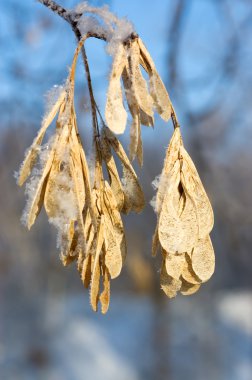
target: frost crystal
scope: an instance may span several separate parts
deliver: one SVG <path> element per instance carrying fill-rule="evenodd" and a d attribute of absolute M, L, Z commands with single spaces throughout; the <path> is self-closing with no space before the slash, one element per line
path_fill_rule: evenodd
<path fill-rule="evenodd" d="M 117 50 L 119 44 L 121 43 L 134 32 L 134 28 L 132 23 L 125 18 L 120 19 L 110 12 L 108 5 L 101 8 L 97 8 L 90 6 L 86 1 L 76 7 L 74 11 L 75 14 L 83 14 L 81 18 L 77 20 L 79 29 L 82 35 L 86 34 L 88 32 L 100 34 L 104 35 L 108 43 L 106 48 L 107 54 L 114 56 Z M 92 16 L 88 16 L 87 14 L 92 14 Z"/>

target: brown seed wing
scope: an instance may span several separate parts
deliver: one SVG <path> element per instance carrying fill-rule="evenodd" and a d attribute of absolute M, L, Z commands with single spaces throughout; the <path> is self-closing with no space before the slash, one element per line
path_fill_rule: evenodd
<path fill-rule="evenodd" d="M 180 148 L 180 153 L 183 158 L 182 172 L 185 179 L 186 184 L 188 192 L 194 200 L 197 211 L 198 222 L 199 226 L 199 235 L 201 239 L 208 235 L 211 231 L 213 227 L 214 221 L 214 217 L 212 207 L 199 176 L 195 167 L 189 155 L 183 147 Z"/>
<path fill-rule="evenodd" d="M 127 113 L 123 105 L 123 98 L 120 79 L 124 69 L 126 65 L 127 60 L 124 45 L 119 45 L 113 64 L 109 84 L 107 95 L 107 99 L 105 112 L 105 116 L 108 127 L 115 133 L 123 133 L 125 129 L 127 120 Z"/>
<path fill-rule="evenodd" d="M 179 280 L 182 272 L 185 261 L 185 255 L 183 254 L 174 254 L 166 253 L 165 258 L 165 262 L 166 270 L 167 274 L 176 280 Z"/>
<path fill-rule="evenodd" d="M 214 273 L 215 265 L 215 257 L 213 248 L 210 237 L 209 235 L 203 239 L 199 239 L 192 253 L 192 267 L 196 275 L 204 282 L 208 281 L 213 274 Z"/>
<path fill-rule="evenodd" d="M 138 105 L 145 113 L 151 117 L 153 117 L 153 102 L 152 98 L 149 93 L 147 84 L 141 72 L 139 64 L 140 64 L 140 50 L 137 41 L 133 41 L 129 49 L 129 65 L 131 78 L 132 88 L 133 93 Z"/>
<path fill-rule="evenodd" d="M 125 201 L 124 206 L 122 210 L 125 214 L 132 210 L 136 212 L 141 212 L 144 207 L 145 203 L 144 196 L 142 189 L 138 181 L 137 176 L 123 148 L 118 139 L 113 135 L 111 133 L 108 129 L 105 129 L 105 133 L 107 138 L 109 142 L 113 148 L 116 154 L 121 161 L 123 168 L 123 177 L 122 181 L 124 192 L 125 197 Z"/>
<path fill-rule="evenodd" d="M 84 258 L 82 268 L 81 275 L 81 279 L 85 287 L 88 288 L 90 284 L 92 275 L 92 255 L 87 254 Z"/>
<path fill-rule="evenodd" d="M 182 271 L 182 276 L 185 281 L 193 285 L 196 285 L 201 283 L 202 282 L 194 272 L 192 267 L 192 263 L 191 258 L 186 252 L 185 257 L 185 262 Z"/>
<path fill-rule="evenodd" d="M 156 201 L 156 208 L 158 213 L 160 213 L 162 206 L 166 189 L 168 183 L 171 175 L 172 170 L 175 164 L 179 157 L 179 151 L 181 144 L 181 139 L 180 128 L 175 128 L 174 132 L 166 152 L 166 156 L 164 161 L 164 165 L 161 176 L 160 181 L 159 187 L 157 192 Z"/>
<path fill-rule="evenodd" d="M 117 206 L 118 210 L 121 210 L 123 206 L 124 202 L 124 194 L 123 189 L 117 169 L 114 158 L 113 158 L 110 147 L 106 139 L 102 138 L 101 142 L 102 154 L 106 164 L 110 181 L 110 186 L 111 188 L 117 203 Z"/>
<path fill-rule="evenodd" d="M 141 63 L 143 67 L 147 70 L 150 77 L 150 92 L 154 102 L 157 111 L 164 120 L 168 121 L 171 116 L 172 107 L 171 106 L 171 102 L 169 96 L 165 87 L 157 71 L 154 63 L 147 49 L 139 37 L 138 42 L 140 48 L 140 52 L 142 60 Z"/>
<path fill-rule="evenodd" d="M 100 256 L 104 242 L 104 224 L 103 217 L 101 217 L 100 223 L 98 228 L 97 235 L 96 249 L 93 266 L 92 273 L 91 281 L 90 294 L 90 302 L 92 307 L 94 311 L 97 311 L 99 298 L 100 282 L 100 276 L 101 272 L 100 267 Z"/>
<path fill-rule="evenodd" d="M 188 296 L 193 294 L 197 292 L 199 289 L 201 285 L 202 284 L 193 284 L 189 283 L 184 280 L 182 280 L 182 285 L 180 291 L 182 295 Z"/>
<path fill-rule="evenodd" d="M 27 152 L 24 160 L 21 166 L 19 173 L 18 182 L 19 186 L 22 186 L 30 174 L 32 169 L 36 162 L 39 150 L 38 148 L 41 144 L 43 140 L 45 133 L 47 129 L 50 125 L 57 114 L 65 99 L 66 94 L 64 90 L 60 95 L 58 99 L 48 114 L 42 122 L 42 126 L 32 144 L 30 148 Z"/>
<path fill-rule="evenodd" d="M 49 174 L 51 169 L 55 153 L 55 149 L 58 141 L 58 136 L 56 136 L 55 139 L 53 146 L 50 152 L 45 165 L 43 169 L 36 189 L 34 193 L 33 199 L 31 203 L 28 211 L 27 218 L 26 220 L 28 229 L 32 228 L 31 227 L 34 223 L 36 218 L 40 211 L 44 201 L 44 197 Z"/>
<path fill-rule="evenodd" d="M 164 292 L 169 298 L 173 298 L 176 297 L 178 291 L 180 290 L 182 282 L 179 280 L 175 279 L 168 275 L 166 269 L 165 262 L 162 263 L 162 264 L 160 276 L 160 281 L 161 287 Z"/>
<path fill-rule="evenodd" d="M 108 269 L 104 266 L 103 267 L 103 272 L 102 276 L 103 282 L 103 290 L 100 296 L 101 308 L 101 312 L 104 314 L 106 314 L 108 310 L 110 301 L 110 277 Z"/>

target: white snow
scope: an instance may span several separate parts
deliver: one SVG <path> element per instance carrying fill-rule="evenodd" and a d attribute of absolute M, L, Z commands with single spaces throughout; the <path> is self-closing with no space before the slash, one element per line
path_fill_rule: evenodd
<path fill-rule="evenodd" d="M 121 43 L 129 36 L 134 32 L 134 28 L 131 22 L 125 18 L 120 19 L 111 13 L 108 6 L 104 6 L 100 8 L 96 8 L 91 6 L 86 2 L 85 2 L 78 5 L 74 10 L 75 14 L 83 13 L 83 15 L 78 21 L 78 27 L 82 35 L 87 34 L 85 33 L 90 32 L 100 34 L 104 34 L 106 38 L 108 43 L 106 49 L 107 53 L 113 56 L 116 52 L 119 44 Z M 92 16 L 88 15 L 92 13 Z"/>

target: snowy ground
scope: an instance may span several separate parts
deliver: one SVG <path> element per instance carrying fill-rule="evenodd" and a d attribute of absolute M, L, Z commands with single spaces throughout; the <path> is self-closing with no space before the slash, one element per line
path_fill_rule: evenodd
<path fill-rule="evenodd" d="M 204 296 L 185 298 L 178 298 L 163 307 L 147 298 L 133 298 L 128 295 L 114 296 L 109 313 L 104 316 L 90 312 L 88 303 L 84 304 L 83 296 L 41 300 L 33 306 L 28 315 L 24 305 L 16 305 L 3 313 L 1 322 L 0 369 L 0 380 L 32 380 L 36 379 L 57 380 L 122 380 L 159 379 L 182 380 L 186 379 L 201 380 L 252 380 L 252 294 L 243 292 L 230 294 L 218 294 L 208 299 Z"/>

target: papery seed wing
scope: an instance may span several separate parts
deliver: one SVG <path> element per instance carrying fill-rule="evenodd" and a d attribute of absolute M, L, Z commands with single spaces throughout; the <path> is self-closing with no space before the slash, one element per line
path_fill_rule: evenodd
<path fill-rule="evenodd" d="M 58 136 L 56 136 L 51 150 L 49 154 L 45 165 L 42 171 L 39 181 L 35 190 L 31 204 L 29 205 L 29 209 L 27 214 L 26 223 L 29 230 L 34 223 L 36 218 L 40 211 L 44 201 L 44 197 L 48 178 L 50 172 L 54 157 L 55 152 L 55 148 L 58 140 Z"/>
<path fill-rule="evenodd" d="M 179 158 L 180 148 L 182 145 L 182 139 L 181 135 L 180 128 L 175 128 L 173 134 L 166 152 L 166 154 L 164 162 L 164 169 L 163 169 L 165 174 L 168 175 L 172 169 L 177 159 Z"/>
<path fill-rule="evenodd" d="M 97 311 L 98 303 L 99 299 L 100 281 L 100 276 L 101 272 L 100 267 L 100 256 L 104 242 L 104 221 L 102 216 L 101 218 L 97 233 L 97 240 L 95 256 L 94 260 L 93 269 L 91 280 L 90 295 L 90 299 L 91 305 L 94 311 Z"/>
<path fill-rule="evenodd" d="M 194 200 L 196 207 L 199 226 L 199 234 L 200 238 L 204 238 L 205 236 L 209 234 L 213 227 L 214 221 L 214 217 L 212 207 L 201 181 L 196 169 L 189 155 L 181 145 L 180 153 L 183 158 L 182 173 L 188 192 Z"/>
<path fill-rule="evenodd" d="M 184 254 L 174 254 L 166 253 L 165 257 L 165 261 L 166 271 L 168 275 L 177 280 L 179 280 L 182 272 L 183 267 L 185 262 L 185 258 Z"/>
<path fill-rule="evenodd" d="M 127 213 L 131 210 L 137 212 L 141 212 L 145 204 L 144 196 L 143 192 L 139 183 L 135 172 L 122 146 L 117 138 L 107 129 L 105 129 L 106 136 L 109 142 L 113 148 L 116 154 L 121 161 L 123 168 L 123 177 L 122 181 L 125 197 L 125 202 L 124 207 L 122 211 Z"/>
<path fill-rule="evenodd" d="M 157 223 L 155 230 L 152 240 L 152 257 L 156 257 L 158 250 L 160 246 L 158 232 L 158 225 Z"/>
<path fill-rule="evenodd" d="M 151 116 L 147 115 L 144 111 L 140 109 L 139 112 L 140 110 L 140 123 L 145 126 L 149 126 L 153 127 L 154 125 L 154 118 Z"/>
<path fill-rule="evenodd" d="M 135 95 L 134 91 L 132 89 L 132 82 L 130 77 L 129 68 L 127 65 L 123 72 L 122 76 L 125 92 L 126 97 L 129 109 L 132 116 L 134 119 L 133 115 L 134 115 L 136 111 L 135 112 L 134 108 L 138 110 L 137 112 L 138 112 L 140 119 L 140 124 L 147 126 L 154 126 L 154 120 L 153 116 L 150 116 L 146 113 L 140 108 L 136 98 Z"/>
<path fill-rule="evenodd" d="M 154 63 L 148 51 L 139 37 L 138 42 L 140 48 L 140 52 L 142 60 L 141 63 L 143 67 L 147 70 L 150 77 L 150 92 L 154 102 L 157 111 L 164 120 L 168 121 L 171 116 L 172 108 L 170 99 L 166 89 L 157 71 Z"/>
<path fill-rule="evenodd" d="M 161 175 L 158 189 L 156 199 L 156 209 L 158 214 L 160 213 L 162 206 L 167 187 L 168 183 L 169 184 L 171 173 L 176 161 L 178 161 L 179 155 L 179 150 L 182 142 L 181 141 L 181 136 L 179 128 L 175 128 L 174 132 L 166 152 L 166 156 L 164 162 L 164 166 Z"/>
<path fill-rule="evenodd" d="M 203 239 L 199 239 L 195 247 L 194 248 L 192 255 L 192 267 L 196 275 L 204 282 L 208 281 L 213 274 L 214 273 L 215 265 L 215 257 L 213 247 L 211 241 L 210 236 L 208 236 Z"/>
<path fill-rule="evenodd" d="M 159 220 L 159 236 L 160 242 L 165 251 L 172 253 L 182 253 L 193 250 L 192 249 L 198 238 L 198 232 L 197 217 L 195 207 L 190 197 L 186 193 L 186 199 L 183 212 L 180 215 L 180 207 L 178 202 L 180 190 L 179 191 L 180 175 L 180 166 L 179 161 L 176 161 L 170 179 L 161 209 Z"/>
<path fill-rule="evenodd" d="M 123 133 L 125 129 L 127 120 L 127 113 L 123 105 L 123 98 L 120 79 L 126 64 L 126 60 L 127 60 L 124 46 L 120 44 L 114 59 L 107 95 L 107 99 L 105 112 L 105 116 L 108 127 L 115 133 Z"/>
<path fill-rule="evenodd" d="M 168 121 L 169 120 L 171 116 L 172 110 L 171 102 L 167 91 L 160 77 L 157 72 L 158 71 L 153 71 L 153 73 L 150 78 L 150 92 L 154 102 L 155 107 L 160 116 L 166 121 Z"/>
<path fill-rule="evenodd" d="M 122 76 L 123 83 L 125 92 L 125 94 L 129 109 L 132 115 L 134 113 L 133 110 L 134 107 L 138 107 L 138 103 L 133 90 L 132 89 L 132 79 L 130 75 L 129 67 L 128 60 L 127 63 L 123 71 Z"/>
<path fill-rule="evenodd" d="M 84 257 L 81 274 L 81 279 L 85 287 L 88 288 L 90 284 L 92 275 L 92 255 L 88 254 Z"/>
<path fill-rule="evenodd" d="M 139 134 L 140 124 L 139 113 L 137 107 L 133 107 L 132 110 L 133 113 L 132 116 L 133 117 L 130 130 L 130 137 L 129 156 L 131 161 L 133 161 L 135 158 L 137 153 L 139 141 Z"/>
<path fill-rule="evenodd" d="M 56 217 L 59 212 L 59 201 L 58 196 L 59 188 L 58 181 L 57 181 L 60 174 L 60 163 L 59 161 L 54 159 L 51 169 L 49 178 L 48 178 L 44 199 L 44 204 L 46 212 L 49 218 L 53 218 Z"/>
<path fill-rule="evenodd" d="M 137 153 L 137 157 L 139 165 L 140 166 L 142 167 L 143 165 L 143 147 L 141 131 L 141 128 L 140 121 L 137 126 L 138 128 L 138 140 Z"/>
<path fill-rule="evenodd" d="M 101 308 L 101 312 L 104 314 L 106 314 L 108 310 L 110 301 L 110 277 L 108 269 L 104 266 L 103 267 L 102 279 L 103 285 L 103 290 L 100 296 Z"/>
<path fill-rule="evenodd" d="M 173 298 L 176 297 L 178 291 L 180 290 L 182 282 L 179 280 L 175 279 L 168 275 L 166 271 L 165 262 L 162 263 L 162 264 L 160 276 L 160 281 L 161 287 L 164 292 L 169 298 Z"/>
<path fill-rule="evenodd" d="M 185 256 L 185 260 L 184 265 L 182 271 L 182 276 L 183 278 L 186 282 L 191 284 L 194 285 L 200 284 L 202 282 L 199 278 L 194 272 L 192 266 L 192 261 L 190 255 L 189 256 L 186 252 Z"/>
<path fill-rule="evenodd" d="M 50 111 L 46 116 L 42 123 L 41 129 L 39 131 L 31 146 L 27 152 L 24 160 L 22 164 L 19 172 L 18 181 L 19 186 L 22 186 L 30 174 L 32 169 L 36 162 L 39 150 L 39 146 L 40 146 L 43 140 L 45 133 L 47 129 L 50 125 L 57 114 L 60 108 L 65 100 L 66 93 L 64 90 L 60 95 L 58 99 Z"/>
<path fill-rule="evenodd" d="M 108 269 L 112 279 L 117 277 L 120 274 L 122 267 L 126 254 L 126 249 L 124 231 L 122 222 L 119 211 L 117 211 L 116 204 L 113 194 L 107 182 L 105 182 L 104 201 L 103 211 L 104 213 L 105 242 L 105 264 Z"/>
<path fill-rule="evenodd" d="M 158 226 L 159 240 L 163 249 L 167 252 L 174 253 L 178 252 L 179 246 L 182 241 L 184 237 L 184 233 L 182 227 L 182 223 L 179 217 L 177 208 L 173 201 L 174 199 L 174 193 L 178 192 L 178 187 L 180 180 L 180 165 L 179 161 L 176 161 L 171 173 L 169 182 L 167 185 L 166 194 L 165 194 L 158 222 Z"/>
<path fill-rule="evenodd" d="M 110 147 L 106 139 L 102 138 L 101 142 L 102 154 L 106 164 L 110 181 L 110 186 L 111 188 L 117 203 L 118 210 L 121 210 L 123 206 L 124 202 L 124 194 L 119 175 L 116 166 L 115 161 L 112 155 Z"/>
<path fill-rule="evenodd" d="M 141 72 L 139 64 L 140 64 L 140 52 L 138 43 L 135 40 L 131 45 L 129 49 L 129 63 L 130 71 L 132 86 L 132 90 L 137 101 L 138 106 L 148 115 L 151 117 L 153 116 L 153 102 L 152 98 L 149 93 L 147 84 Z"/>
<path fill-rule="evenodd" d="M 189 283 L 184 280 L 182 280 L 182 285 L 180 291 L 182 295 L 188 296 L 193 294 L 197 292 L 199 289 L 201 285 L 202 284 L 193 284 Z"/>
<path fill-rule="evenodd" d="M 78 162 L 74 161 L 74 159 L 71 155 L 70 160 L 70 172 L 73 180 L 75 196 L 76 196 L 76 201 L 78 216 L 78 222 L 80 234 L 82 241 L 82 246 L 84 251 L 86 251 L 86 244 L 85 227 L 82 215 L 84 206 L 84 204 L 83 200 L 81 196 L 83 189 L 80 188 L 80 184 L 77 172 L 78 170 Z"/>

